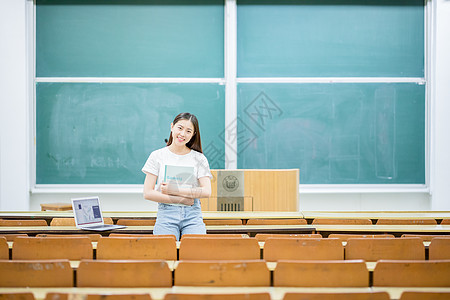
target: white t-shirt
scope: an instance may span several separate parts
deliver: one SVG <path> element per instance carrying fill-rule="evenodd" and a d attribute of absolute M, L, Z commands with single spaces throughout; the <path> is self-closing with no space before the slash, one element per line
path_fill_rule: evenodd
<path fill-rule="evenodd" d="M 202 177 L 212 177 L 207 159 L 202 153 L 192 150 L 187 154 L 181 156 L 170 151 L 168 147 L 165 147 L 154 151 L 150 155 L 142 169 L 143 172 L 152 174 L 158 176 L 157 182 L 155 186 L 155 190 L 160 191 L 160 185 L 165 175 L 165 165 L 182 166 L 194 167 L 194 174 L 197 179 L 194 184 L 194 188 L 199 186 L 198 179 Z"/>

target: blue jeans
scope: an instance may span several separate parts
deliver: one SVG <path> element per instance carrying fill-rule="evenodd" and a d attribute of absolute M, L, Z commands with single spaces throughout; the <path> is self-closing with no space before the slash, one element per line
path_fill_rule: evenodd
<path fill-rule="evenodd" d="M 159 235 L 165 235 L 170 234 L 174 235 L 178 241 L 183 234 L 206 234 L 206 228 L 202 216 L 200 200 L 195 198 L 193 206 L 178 206 L 162 203 L 158 203 L 158 208 L 157 217 L 154 229 L 152 234 Z"/>

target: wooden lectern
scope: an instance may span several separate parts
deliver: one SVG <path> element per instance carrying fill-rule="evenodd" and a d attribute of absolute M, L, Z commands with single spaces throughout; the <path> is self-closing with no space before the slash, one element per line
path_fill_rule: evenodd
<path fill-rule="evenodd" d="M 213 177 L 211 181 L 212 189 L 211 197 L 201 199 L 203 211 L 298 211 L 299 190 L 299 169 L 285 169 L 263 170 L 255 169 L 247 170 L 211 170 Z"/>

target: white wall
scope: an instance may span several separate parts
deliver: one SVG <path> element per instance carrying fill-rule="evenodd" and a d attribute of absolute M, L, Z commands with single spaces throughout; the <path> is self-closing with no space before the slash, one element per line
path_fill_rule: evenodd
<path fill-rule="evenodd" d="M 61 202 L 70 203 L 71 198 L 90 196 L 94 195 L 99 196 L 101 200 L 102 210 L 107 211 L 157 211 L 157 203 L 150 201 L 144 199 L 142 193 L 119 193 L 121 192 L 113 193 L 93 193 L 61 193 L 39 194 L 32 194 L 30 205 L 30 210 L 37 211 L 35 210 L 40 210 L 40 203 L 56 203 Z"/>
<path fill-rule="evenodd" d="M 436 0 L 435 39 L 436 39 L 435 58 L 436 59 L 434 76 L 435 76 L 434 94 L 432 111 L 434 115 L 433 124 L 434 128 L 433 133 L 433 157 L 432 155 L 434 169 L 432 173 L 432 196 L 433 200 L 432 205 L 432 210 L 450 210 L 450 107 L 450 1 L 444 0 Z"/>
<path fill-rule="evenodd" d="M 299 209 L 305 211 L 389 211 L 414 211 L 418 210 L 422 211 L 431 210 L 431 202 L 428 193 L 341 193 L 337 194 L 310 194 L 304 195 L 300 194 L 300 202 Z"/>
<path fill-rule="evenodd" d="M 26 25 L 25 0 L 0 0 L 0 106 L 0 210 L 29 210 L 28 175 L 29 171 L 28 152 L 28 111 L 26 63 Z"/>
<path fill-rule="evenodd" d="M 114 211 L 121 210 L 156 210 L 156 204 L 144 200 L 139 192 L 127 193 L 120 192 L 108 193 L 100 191 L 72 194 L 64 192 L 54 193 L 35 193 L 30 196 L 28 179 L 31 171 L 28 155 L 29 143 L 33 140 L 29 128 L 31 118 L 29 112 L 30 99 L 27 95 L 26 36 L 26 0 L 0 0 L 0 147 L 0 210 L 39 210 L 39 203 L 68 202 L 71 197 L 97 194 L 101 197 L 104 210 Z M 450 0 L 435 0 L 435 21 L 434 36 L 436 43 L 433 49 L 436 59 L 434 73 L 435 79 L 432 92 L 433 98 L 431 102 L 432 130 L 431 159 L 432 197 L 425 193 L 335 193 L 331 194 L 311 193 L 301 193 L 300 198 L 300 209 L 307 210 L 450 210 L 450 135 L 447 131 L 450 127 L 450 38 Z"/>

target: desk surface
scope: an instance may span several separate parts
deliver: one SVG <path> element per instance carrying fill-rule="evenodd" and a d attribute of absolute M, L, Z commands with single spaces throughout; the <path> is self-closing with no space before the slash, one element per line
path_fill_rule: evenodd
<path fill-rule="evenodd" d="M 229 212 L 203 211 L 202 214 L 204 219 L 238 219 L 261 218 L 303 218 L 303 212 L 249 212 L 245 211 Z M 0 212 L 0 218 L 32 218 L 51 219 L 54 217 L 73 217 L 73 211 L 11 211 L 9 212 Z M 127 218 L 156 218 L 158 212 L 154 211 L 141 212 L 143 211 L 129 212 L 103 211 L 103 217 L 110 217 L 114 219 Z"/>
<path fill-rule="evenodd" d="M 170 270 L 173 271 L 178 267 L 179 261 L 171 260 L 166 261 L 166 262 Z M 365 262 L 367 270 L 370 272 L 373 272 L 376 266 L 377 262 Z M 81 261 L 77 260 L 69 260 L 72 269 L 76 270 L 79 266 Z M 277 262 L 266 262 L 267 267 L 269 271 L 274 271 L 277 265 Z"/>
<path fill-rule="evenodd" d="M 382 211 L 350 212 L 342 212 L 334 211 L 336 212 L 314 211 L 302 211 L 303 217 L 307 219 L 322 218 L 339 218 L 343 219 L 348 218 L 359 218 L 370 219 L 374 220 L 383 218 L 384 219 L 450 219 L 450 211 Z"/>
<path fill-rule="evenodd" d="M 0 288 L 0 293 L 10 293 L 29 292 L 33 293 L 36 299 L 45 299 L 46 294 L 50 292 L 85 294 L 124 294 L 128 293 L 143 294 L 150 294 L 153 299 L 162 300 L 167 293 L 190 293 L 195 294 L 200 292 L 204 294 L 216 294 L 220 293 L 235 294 L 242 293 L 246 294 L 251 293 L 269 293 L 272 300 L 282 300 L 286 292 L 313 293 L 344 293 L 386 291 L 392 300 L 399 299 L 402 292 L 407 291 L 447 292 L 450 292 L 450 288 L 416 288 L 402 287 L 394 288 L 388 287 L 368 288 L 316 288 L 294 287 L 200 287 L 189 287 L 175 286 L 168 288 L 79 288 Z"/>
<path fill-rule="evenodd" d="M 207 232 L 211 234 L 218 233 L 232 233 L 245 234 L 249 233 L 253 235 L 257 233 L 310 233 L 315 232 L 322 233 L 325 237 L 329 233 L 390 233 L 398 236 L 404 233 L 431 234 L 450 234 L 450 225 L 313 225 L 224 225 L 206 226 Z M 23 233 L 33 235 L 40 233 L 67 234 L 93 233 L 92 231 L 80 230 L 73 226 L 22 226 L 18 227 L 0 227 L 0 234 L 13 234 Z M 130 226 L 126 228 L 103 232 L 97 232 L 106 236 L 111 232 L 120 233 L 143 234 L 152 234 L 154 226 Z"/>
<path fill-rule="evenodd" d="M 314 225 L 316 232 L 320 233 L 324 232 L 343 233 L 390 233 L 394 234 L 403 233 L 423 233 L 430 234 L 434 233 L 439 234 L 450 234 L 450 225 Z"/>
<path fill-rule="evenodd" d="M 423 241 L 423 246 L 424 244 L 425 249 L 429 248 L 429 245 L 432 243 L 428 241 Z M 93 250 L 96 250 L 97 248 L 98 242 L 92 241 L 94 242 L 91 242 Z M 264 249 L 265 242 L 258 242 L 259 246 L 261 250 L 265 250 Z M 13 241 L 7 241 L 9 249 L 12 249 L 13 247 Z M 176 246 L 179 250 L 181 243 L 180 241 L 176 241 Z M 346 241 L 342 241 L 342 245 L 345 247 L 347 243 Z"/>
<path fill-rule="evenodd" d="M 265 218 L 304 218 L 308 219 L 321 218 L 367 218 L 375 220 L 380 218 L 403 219 L 450 219 L 450 211 L 408 211 L 404 212 L 400 211 L 390 211 L 392 212 L 380 211 L 352 212 L 344 211 L 345 212 L 333 211 L 329 212 L 325 211 L 274 212 L 267 211 L 249 212 L 245 211 L 233 212 L 203 211 L 203 219 L 242 219 Z M 0 213 L 0 218 L 37 218 L 50 220 L 54 217 L 73 217 L 72 211 L 6 211 Z M 104 217 L 110 217 L 114 219 L 125 218 L 156 218 L 157 211 L 148 211 L 144 212 L 140 211 L 123 211 L 119 212 L 113 211 L 104 211 Z"/>
<path fill-rule="evenodd" d="M 150 234 L 153 232 L 154 226 L 130 226 L 126 228 L 109 231 L 99 232 L 88 231 L 79 229 L 73 226 L 20 226 L 16 227 L 0 227 L 0 234 L 25 233 L 25 234 L 34 235 L 40 233 L 65 234 L 96 233 L 107 235 L 111 232 L 120 233 L 142 234 L 145 233 Z M 252 234 L 261 233 L 312 233 L 314 230 L 314 226 L 308 225 L 223 225 L 219 226 L 206 226 L 207 233 L 237 233 L 241 234 L 254 233 Z"/>

